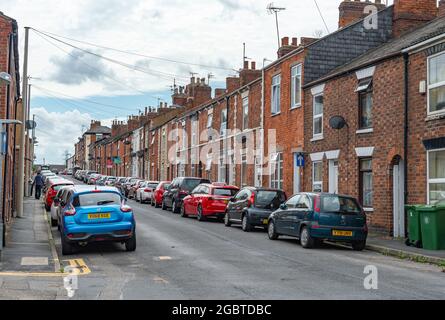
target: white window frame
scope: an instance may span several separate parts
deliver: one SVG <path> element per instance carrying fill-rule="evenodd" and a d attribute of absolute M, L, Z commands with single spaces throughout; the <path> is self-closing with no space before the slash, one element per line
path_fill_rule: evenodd
<path fill-rule="evenodd" d="M 280 114 L 281 110 L 281 74 L 279 74 L 272 77 L 271 94 L 271 111 L 272 115 L 275 115 Z M 277 96 L 275 96 L 275 88 L 277 88 L 276 93 L 277 91 Z"/>
<path fill-rule="evenodd" d="M 249 129 L 249 122 L 248 124 L 249 116 L 249 98 L 248 96 L 244 98 L 243 99 L 243 106 L 242 110 L 243 116 L 243 125 L 242 129 L 244 130 Z M 246 111 L 247 109 L 247 113 Z"/>
<path fill-rule="evenodd" d="M 192 131 L 191 142 L 191 146 L 193 147 L 198 145 L 198 125 L 198 119 L 194 118 L 193 118 L 191 122 L 192 122 Z"/>
<path fill-rule="evenodd" d="M 323 109 L 321 114 L 319 114 L 315 115 L 316 98 L 320 96 L 324 96 L 324 93 L 320 93 L 313 96 L 313 137 L 314 139 L 321 138 L 323 137 L 324 131 L 324 99 L 323 102 Z M 321 133 L 315 133 L 315 123 L 316 119 L 318 119 L 321 118 Z"/>
<path fill-rule="evenodd" d="M 321 164 L 322 176 L 323 179 L 323 165 L 324 165 L 323 161 L 314 161 L 312 164 L 312 191 L 315 191 L 315 185 L 319 185 L 321 186 L 321 190 L 323 193 L 323 180 L 321 181 L 316 181 L 315 178 L 315 167 L 317 164 Z"/>
<path fill-rule="evenodd" d="M 212 114 L 208 114 L 207 123 L 207 129 L 211 129 L 213 124 L 213 112 Z"/>
<path fill-rule="evenodd" d="M 227 131 L 228 119 L 228 113 L 226 108 L 223 108 L 221 111 L 220 115 L 221 117 L 220 134 L 221 136 L 225 136 Z M 225 122 L 221 121 L 223 120 L 223 113 L 225 116 Z"/>
<path fill-rule="evenodd" d="M 247 151 L 245 148 L 242 152 L 241 157 L 241 173 L 240 182 L 241 187 L 244 187 L 247 183 L 248 178 L 247 177 L 248 168 L 247 157 Z M 244 174 L 246 174 L 246 181 L 244 181 L 243 176 L 244 178 Z M 244 167 L 245 164 L 245 169 Z"/>
<path fill-rule="evenodd" d="M 271 169 L 270 182 L 269 184 L 271 188 L 278 189 L 283 189 L 284 181 L 284 166 L 283 153 L 279 152 L 271 157 Z M 277 172 L 277 176 L 275 176 L 275 172 Z M 283 172 L 281 172 L 281 167 L 283 170 Z"/>
<path fill-rule="evenodd" d="M 432 85 L 430 83 L 430 64 L 431 60 L 439 56 L 444 55 L 445 55 L 445 51 L 442 51 L 427 58 L 427 114 L 430 115 L 434 115 L 441 114 L 445 113 L 445 109 L 436 111 L 430 111 L 430 94 L 431 90 L 444 86 L 445 86 L 445 81 L 440 82 Z"/>
<path fill-rule="evenodd" d="M 431 204 L 430 193 L 430 184 L 439 183 L 445 183 L 445 178 L 434 179 L 430 179 L 430 154 L 434 152 L 438 152 L 445 151 L 445 148 L 440 148 L 442 149 L 438 149 L 428 150 L 427 153 L 427 203 L 430 204 Z"/>
<path fill-rule="evenodd" d="M 227 165 L 223 162 L 225 162 L 225 157 L 226 156 L 222 155 L 219 157 L 218 168 L 218 182 L 226 182 L 226 178 L 227 179 L 226 175 L 227 169 L 226 171 Z M 224 172 L 223 174 L 221 173 Z M 225 171 L 222 171 L 223 170 Z"/>
<path fill-rule="evenodd" d="M 301 107 L 302 103 L 302 64 L 294 65 L 291 69 L 291 109 L 295 109 L 296 108 Z M 295 94 L 297 90 L 296 85 L 296 79 L 299 78 L 300 82 L 299 88 L 298 88 L 300 92 L 300 99 L 297 103 L 295 100 Z"/>

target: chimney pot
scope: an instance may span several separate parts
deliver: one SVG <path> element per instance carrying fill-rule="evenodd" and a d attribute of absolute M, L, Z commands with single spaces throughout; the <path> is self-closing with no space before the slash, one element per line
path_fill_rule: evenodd
<path fill-rule="evenodd" d="M 298 38 L 294 37 L 292 39 L 292 46 L 298 46 Z"/>
<path fill-rule="evenodd" d="M 243 69 L 245 70 L 249 69 L 249 62 L 246 60 L 245 59 Z"/>
<path fill-rule="evenodd" d="M 440 0 L 438 10 L 438 17 L 445 17 L 445 0 Z"/>
<path fill-rule="evenodd" d="M 283 37 L 282 40 L 282 46 L 288 46 L 289 44 L 289 37 Z"/>
<path fill-rule="evenodd" d="M 256 70 L 256 63 L 257 62 L 253 61 L 251 63 L 251 68 L 252 70 Z"/>

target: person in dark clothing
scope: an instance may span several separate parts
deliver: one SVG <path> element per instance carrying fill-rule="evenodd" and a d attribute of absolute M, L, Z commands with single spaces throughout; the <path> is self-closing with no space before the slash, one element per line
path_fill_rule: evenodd
<path fill-rule="evenodd" d="M 43 177 L 39 171 L 38 173 L 34 179 L 33 185 L 35 188 L 35 199 L 39 200 L 41 196 L 42 189 L 44 186 L 44 182 Z"/>

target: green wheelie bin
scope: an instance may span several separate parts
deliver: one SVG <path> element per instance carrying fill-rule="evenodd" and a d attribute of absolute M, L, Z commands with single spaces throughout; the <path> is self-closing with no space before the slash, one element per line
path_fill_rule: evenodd
<path fill-rule="evenodd" d="M 406 245 L 409 246 L 414 246 L 421 249 L 422 245 L 421 231 L 420 218 L 419 207 L 422 207 L 418 205 L 407 205 L 406 207 L 408 219 L 408 239 L 406 239 Z"/>
<path fill-rule="evenodd" d="M 421 206 L 417 209 L 420 213 L 421 235 L 423 248 L 429 250 L 445 250 L 445 205 L 440 205 L 438 206 Z"/>

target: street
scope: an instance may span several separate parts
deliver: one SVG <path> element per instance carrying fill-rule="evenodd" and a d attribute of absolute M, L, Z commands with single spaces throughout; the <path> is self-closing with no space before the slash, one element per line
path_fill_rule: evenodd
<path fill-rule="evenodd" d="M 73 256 L 65 257 L 61 256 L 60 237 L 55 227 L 53 231 L 60 259 L 83 259 L 92 273 L 79 278 L 79 288 L 75 293 L 74 299 L 223 299 L 238 300 L 262 299 L 266 300 L 287 299 L 443 299 L 445 292 L 445 278 L 440 267 L 401 260 L 369 251 L 355 252 L 348 248 L 328 245 L 312 250 L 303 250 L 296 240 L 283 238 L 277 241 L 270 241 L 263 229 L 246 234 L 238 227 L 228 228 L 217 222 L 200 222 L 192 218 L 185 219 L 172 213 L 130 200 L 129 204 L 136 214 L 138 247 L 135 253 L 127 253 L 120 244 L 105 244 L 88 246 Z M 376 266 L 378 271 L 378 290 L 368 290 L 364 289 L 364 268 L 369 265 Z"/>

